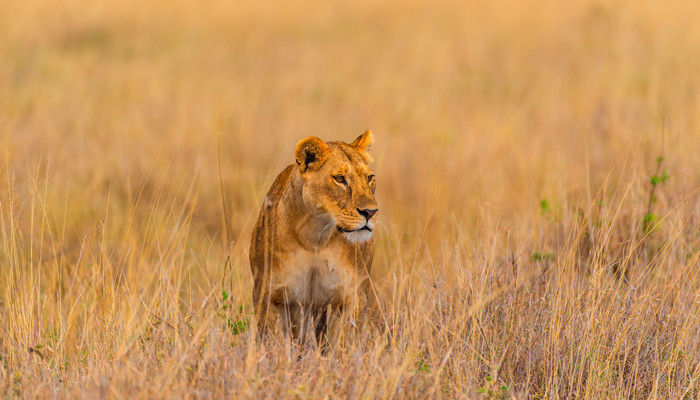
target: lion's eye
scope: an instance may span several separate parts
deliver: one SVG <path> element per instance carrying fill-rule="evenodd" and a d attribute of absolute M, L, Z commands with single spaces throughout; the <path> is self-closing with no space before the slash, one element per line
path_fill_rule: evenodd
<path fill-rule="evenodd" d="M 371 183 L 374 179 L 375 176 L 373 175 L 369 175 L 367 178 L 368 183 Z"/>
<path fill-rule="evenodd" d="M 339 183 L 344 184 L 346 181 L 344 176 L 340 175 L 336 175 L 332 177 L 335 179 L 334 180 Z"/>

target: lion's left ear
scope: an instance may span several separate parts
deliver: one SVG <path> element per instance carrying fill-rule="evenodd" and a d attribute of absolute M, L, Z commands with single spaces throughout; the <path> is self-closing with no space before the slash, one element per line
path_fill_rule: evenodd
<path fill-rule="evenodd" d="M 374 140 L 374 136 L 372 132 L 368 129 L 361 135 L 354 140 L 350 145 L 357 149 L 357 150 L 363 157 L 367 163 L 374 161 L 368 153 Z"/>

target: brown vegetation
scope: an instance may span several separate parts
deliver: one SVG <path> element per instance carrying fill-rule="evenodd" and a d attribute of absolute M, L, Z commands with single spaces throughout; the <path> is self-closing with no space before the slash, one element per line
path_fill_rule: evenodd
<path fill-rule="evenodd" d="M 5 396 L 39 397 L 388 398 L 700 398 L 700 156 L 700 7 L 694 1 L 558 2 L 479 1 L 470 3 L 413 1 L 301 2 L 63 1 L 30 0 L 0 3 L 0 392 Z M 294 161 L 294 144 L 306 135 L 349 141 L 367 127 L 378 137 L 373 149 L 382 227 L 377 231 L 373 278 L 382 291 L 384 314 L 394 328 L 392 337 L 348 334 L 327 356 L 277 337 L 260 343 L 248 323 L 252 314 L 248 239 L 266 189 L 280 170 Z"/>

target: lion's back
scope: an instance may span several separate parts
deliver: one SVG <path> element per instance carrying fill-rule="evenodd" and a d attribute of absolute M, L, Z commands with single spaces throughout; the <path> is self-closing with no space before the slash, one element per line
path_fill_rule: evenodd
<path fill-rule="evenodd" d="M 288 165 L 276 178 L 267 193 L 263 201 L 257 221 L 252 232 L 249 256 L 251 269 L 254 277 L 256 276 L 257 272 L 265 262 L 265 248 L 269 249 L 269 256 L 271 256 L 271 248 L 274 232 L 277 228 L 276 210 L 281 200 L 285 190 L 289 184 L 294 165 Z"/>

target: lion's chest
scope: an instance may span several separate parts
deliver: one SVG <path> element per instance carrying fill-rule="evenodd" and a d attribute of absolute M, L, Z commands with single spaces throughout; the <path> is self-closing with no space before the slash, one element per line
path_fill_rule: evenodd
<path fill-rule="evenodd" d="M 343 303 L 348 296 L 355 292 L 357 285 L 357 280 L 354 271 L 346 265 L 347 263 L 333 251 L 322 251 L 317 252 L 301 251 L 288 255 L 284 268 L 279 277 L 278 287 L 283 289 L 287 297 L 286 302 L 296 303 L 309 307 L 323 307 L 329 304 Z"/>

